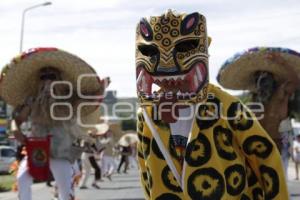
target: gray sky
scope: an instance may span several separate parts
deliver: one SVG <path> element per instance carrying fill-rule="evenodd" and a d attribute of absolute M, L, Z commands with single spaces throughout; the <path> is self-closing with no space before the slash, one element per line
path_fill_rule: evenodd
<path fill-rule="evenodd" d="M 205 15 L 207 19 L 208 32 L 212 39 L 211 47 L 209 48 L 210 58 L 210 78 L 212 83 L 216 83 L 216 75 L 222 63 L 237 52 L 256 46 L 278 46 L 291 48 L 300 52 L 300 0 L 294 0 L 192 0 L 152 0 L 148 1 L 144 0 L 52 0 L 53 5 L 39 8 L 29 11 L 26 17 L 26 23 L 24 39 L 24 49 L 35 47 L 48 46 L 57 47 L 78 55 L 92 65 L 102 77 L 111 76 L 112 83 L 109 89 L 117 90 L 120 97 L 135 96 L 135 70 L 134 57 L 135 27 L 141 16 L 158 15 L 164 12 L 169 8 L 175 9 L 179 12 L 192 12 L 197 11 Z M 0 66 L 4 66 L 13 57 L 18 54 L 19 48 L 21 17 L 22 9 L 45 1 L 37 0 L 0 0 Z"/>

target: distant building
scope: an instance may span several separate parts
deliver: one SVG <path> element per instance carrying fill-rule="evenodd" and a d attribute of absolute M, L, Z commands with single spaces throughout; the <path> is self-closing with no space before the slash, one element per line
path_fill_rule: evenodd
<path fill-rule="evenodd" d="M 114 91 L 108 90 L 105 97 L 102 104 L 105 104 L 101 107 L 102 115 L 103 115 L 111 121 L 121 121 L 125 119 L 126 120 L 135 120 L 136 118 L 137 104 L 137 98 L 135 97 L 121 98 L 117 98 L 117 91 Z"/>

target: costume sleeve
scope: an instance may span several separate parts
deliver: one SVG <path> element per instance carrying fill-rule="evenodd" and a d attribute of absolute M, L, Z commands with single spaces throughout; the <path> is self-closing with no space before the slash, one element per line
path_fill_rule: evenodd
<path fill-rule="evenodd" d="M 228 106 L 227 113 L 229 126 L 233 133 L 233 137 L 235 141 L 236 141 L 250 166 L 254 171 L 265 195 L 265 199 L 281 200 L 285 199 L 289 199 L 285 176 L 280 154 L 274 142 L 273 141 L 257 120 L 253 113 L 248 109 L 241 103 L 239 101 L 235 101 Z"/>

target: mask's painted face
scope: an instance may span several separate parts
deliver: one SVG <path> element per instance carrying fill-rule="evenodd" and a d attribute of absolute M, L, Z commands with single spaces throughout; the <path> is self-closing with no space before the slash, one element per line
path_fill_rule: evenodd
<path fill-rule="evenodd" d="M 150 21 L 144 18 L 138 24 L 136 32 L 136 68 L 137 88 L 138 96 L 141 102 L 158 101 L 160 97 L 171 94 L 178 101 L 198 102 L 203 100 L 206 96 L 206 89 L 208 81 L 208 40 L 206 26 L 206 21 L 204 16 L 198 13 L 187 14 L 179 14 L 169 11 L 161 16 L 150 17 Z"/>

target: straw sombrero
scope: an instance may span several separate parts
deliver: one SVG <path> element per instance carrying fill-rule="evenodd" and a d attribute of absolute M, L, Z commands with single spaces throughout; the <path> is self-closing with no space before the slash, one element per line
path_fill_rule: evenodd
<path fill-rule="evenodd" d="M 95 129 L 96 131 L 95 135 L 99 135 L 98 136 L 106 134 L 109 129 L 109 125 L 106 123 L 103 123 L 95 125 Z"/>
<path fill-rule="evenodd" d="M 86 127 L 87 128 L 82 127 L 83 130 L 87 133 L 89 133 L 96 136 L 100 136 L 104 135 L 108 132 L 110 128 L 109 124 L 102 122 L 104 123 L 99 123 L 94 125 L 94 126 L 88 128 Z"/>
<path fill-rule="evenodd" d="M 71 82 L 76 93 L 80 88 L 82 94 L 86 94 L 98 91 L 102 86 L 99 77 L 96 76 L 96 73 L 92 67 L 84 61 L 78 57 L 65 51 L 55 48 L 34 48 L 13 59 L 10 63 L 3 68 L 0 79 L 0 93 L 2 98 L 9 104 L 13 106 L 17 106 L 23 104 L 26 98 L 30 96 L 34 96 L 36 93 L 38 88 L 38 84 L 40 80 L 38 74 L 41 69 L 50 66 L 58 69 L 61 73 L 62 80 Z M 97 107 L 89 106 L 84 106 L 82 114 L 89 114 Z M 77 81 L 80 76 L 85 74 L 93 75 L 93 77 L 83 78 L 79 87 L 77 87 Z"/>
<path fill-rule="evenodd" d="M 138 137 L 136 133 L 127 133 L 123 135 L 118 142 L 119 145 L 124 146 L 126 147 L 136 143 L 138 142 Z"/>
<path fill-rule="evenodd" d="M 289 74 L 287 70 L 284 65 L 281 65 L 266 58 L 268 53 L 275 53 L 280 55 L 288 64 L 294 68 L 295 71 L 299 76 L 300 72 L 300 53 L 286 48 L 260 47 L 256 47 L 235 55 L 231 58 L 226 61 L 223 65 L 219 71 L 217 78 L 218 81 L 224 88 L 236 90 L 248 90 L 252 91 L 255 90 L 255 78 L 254 74 L 259 71 L 264 71 L 272 73 L 276 81 L 280 83 L 289 78 Z"/>

